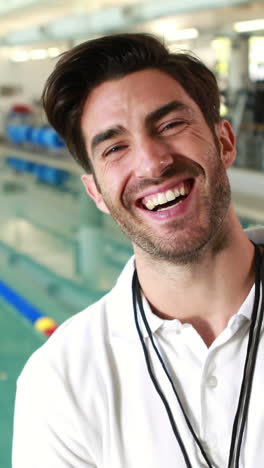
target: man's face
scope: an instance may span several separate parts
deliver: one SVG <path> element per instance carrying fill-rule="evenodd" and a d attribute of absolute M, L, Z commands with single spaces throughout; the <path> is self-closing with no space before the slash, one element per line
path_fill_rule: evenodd
<path fill-rule="evenodd" d="M 130 74 L 121 79 L 108 81 L 95 88 L 86 101 L 82 117 L 82 130 L 97 181 L 96 185 L 92 175 L 83 175 L 83 181 L 88 192 L 100 209 L 111 214 L 124 232 L 132 241 L 136 252 L 144 252 L 157 258 L 175 261 L 185 261 L 210 241 L 223 223 L 230 203 L 230 191 L 226 171 L 233 161 L 235 153 L 233 133 L 227 121 L 215 125 L 218 146 L 197 104 L 191 99 L 178 82 L 163 72 L 153 69 Z"/>

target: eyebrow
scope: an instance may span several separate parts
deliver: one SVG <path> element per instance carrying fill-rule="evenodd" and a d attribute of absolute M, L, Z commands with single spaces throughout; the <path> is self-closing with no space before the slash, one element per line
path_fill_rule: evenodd
<path fill-rule="evenodd" d="M 125 133 L 126 131 L 124 127 L 119 125 L 118 126 L 111 128 L 110 128 L 95 135 L 92 139 L 91 143 L 91 147 L 92 153 L 96 147 L 103 142 L 108 140 L 114 137 L 119 136 Z"/>
<path fill-rule="evenodd" d="M 145 120 L 147 125 L 150 125 L 156 122 L 171 112 L 177 110 L 188 110 L 189 106 L 184 103 L 180 101 L 175 100 L 168 103 L 156 109 L 147 115 Z"/>

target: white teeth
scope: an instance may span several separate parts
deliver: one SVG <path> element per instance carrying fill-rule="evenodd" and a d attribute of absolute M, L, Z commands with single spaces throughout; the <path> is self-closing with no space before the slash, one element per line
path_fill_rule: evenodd
<path fill-rule="evenodd" d="M 158 193 L 158 204 L 162 204 L 167 203 L 167 199 L 164 193 Z"/>
<path fill-rule="evenodd" d="M 146 208 L 149 210 L 153 210 L 155 206 L 155 204 L 150 200 L 148 200 L 146 204 Z"/>
<path fill-rule="evenodd" d="M 156 207 L 159 203 L 158 198 L 158 196 L 154 196 L 154 199 L 153 197 L 152 201 Z"/>
<path fill-rule="evenodd" d="M 167 192 L 166 190 L 166 198 L 168 202 L 173 200 L 175 199 L 175 195 L 172 190 L 168 190 Z"/>
<path fill-rule="evenodd" d="M 185 194 L 185 188 L 183 184 L 180 188 L 180 193 L 183 197 Z"/>
<path fill-rule="evenodd" d="M 148 199 L 145 203 L 143 200 L 143 203 L 147 209 L 151 211 L 156 207 L 159 205 L 163 205 L 174 200 L 179 197 L 182 196 L 188 195 L 190 191 L 189 186 L 182 183 L 176 188 L 172 190 L 171 189 L 154 195 L 151 199 Z M 172 207 L 170 206 L 165 208 L 166 207 L 160 208 L 159 206 L 159 211 L 166 209 L 170 209 Z M 176 202 L 178 202 L 178 203 L 182 200 Z"/>

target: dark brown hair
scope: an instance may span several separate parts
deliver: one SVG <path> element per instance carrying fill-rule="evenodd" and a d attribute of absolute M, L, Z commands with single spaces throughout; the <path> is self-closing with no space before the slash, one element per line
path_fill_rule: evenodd
<path fill-rule="evenodd" d="M 216 80 L 212 72 L 196 57 L 188 53 L 170 53 L 158 39 L 148 34 L 138 33 L 140 34 L 119 34 L 107 36 L 85 42 L 75 47 L 63 54 L 57 63 L 54 70 L 47 80 L 42 97 L 44 108 L 50 123 L 65 141 L 73 156 L 86 172 L 92 172 L 92 167 L 86 150 L 81 128 L 81 117 L 85 101 L 93 89 L 105 81 L 112 79 L 118 79 L 130 73 L 146 69 L 154 68 L 163 71 L 177 80 L 189 95 L 197 103 L 214 135 L 214 124 L 219 121 L 219 93 Z"/>

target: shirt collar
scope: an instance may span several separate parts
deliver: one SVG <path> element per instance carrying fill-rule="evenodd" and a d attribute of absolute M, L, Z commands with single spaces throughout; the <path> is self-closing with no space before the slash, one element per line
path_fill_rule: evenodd
<path fill-rule="evenodd" d="M 236 315 L 242 315 L 248 319 L 250 320 L 251 318 L 254 304 L 255 292 L 255 285 L 254 283 L 249 293 L 239 309 Z"/>
<path fill-rule="evenodd" d="M 111 330 L 113 334 L 120 337 L 122 336 L 128 339 L 139 339 L 135 323 L 133 306 L 132 287 L 132 280 L 135 269 L 135 258 L 133 255 L 129 260 L 125 266 L 114 287 L 108 296 L 107 305 L 107 313 L 111 319 Z M 163 325 L 164 320 L 153 313 L 145 297 L 142 297 L 144 310 L 152 333 L 155 333 L 158 328 Z M 138 316 L 141 329 L 144 339 L 149 335 L 142 321 L 139 309 L 138 310 Z"/>

